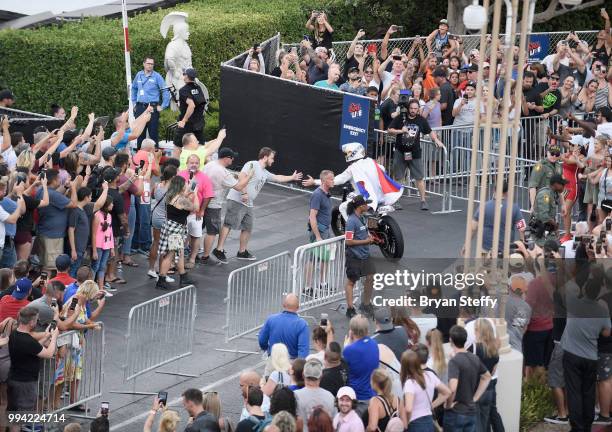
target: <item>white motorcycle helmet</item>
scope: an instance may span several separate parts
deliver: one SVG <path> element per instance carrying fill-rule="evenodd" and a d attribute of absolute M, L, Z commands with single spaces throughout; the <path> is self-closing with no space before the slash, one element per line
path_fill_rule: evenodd
<path fill-rule="evenodd" d="M 359 143 L 353 142 L 355 143 L 349 143 L 342 146 L 342 150 L 345 155 L 346 162 L 352 162 L 366 157 L 365 148 Z"/>

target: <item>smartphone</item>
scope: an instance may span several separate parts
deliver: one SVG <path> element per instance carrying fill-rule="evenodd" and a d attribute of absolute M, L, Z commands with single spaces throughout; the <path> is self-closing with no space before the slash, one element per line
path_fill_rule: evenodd
<path fill-rule="evenodd" d="M 109 412 L 109 402 L 101 402 L 100 414 L 103 416 L 108 416 Z"/>
<path fill-rule="evenodd" d="M 197 182 L 193 181 L 191 183 L 191 191 L 194 192 L 196 190 L 197 186 Z"/>
<path fill-rule="evenodd" d="M 602 230 L 601 229 L 599 238 L 602 242 L 606 241 L 606 231 Z"/>
<path fill-rule="evenodd" d="M 534 240 L 533 239 L 529 239 L 528 242 L 528 250 L 534 250 L 535 244 Z"/>
<path fill-rule="evenodd" d="M 259 47 L 259 43 L 258 45 L 257 43 L 253 45 L 253 51 L 256 52 Z"/>
<path fill-rule="evenodd" d="M 158 398 L 160 404 L 162 404 L 165 406 L 167 405 L 167 401 L 168 393 L 164 391 L 159 391 L 158 394 L 157 398 Z"/>
<path fill-rule="evenodd" d="M 48 273 L 46 271 L 42 271 L 40 274 L 40 278 L 42 282 L 46 282 L 48 277 Z"/>
<path fill-rule="evenodd" d="M 608 231 L 612 230 L 612 219 L 608 218 L 607 220 L 606 218 L 606 223 L 605 228 L 606 226 L 606 231 Z"/>
<path fill-rule="evenodd" d="M 462 97 L 466 100 L 468 100 L 468 96 L 467 93 L 464 93 Z"/>
<path fill-rule="evenodd" d="M 42 179 L 46 178 L 46 169 L 42 169 L 39 173 L 39 178 Z"/>
<path fill-rule="evenodd" d="M 48 330 L 50 333 L 54 331 L 57 327 L 57 322 L 54 320 L 53 319 L 50 323 Z"/>
<path fill-rule="evenodd" d="M 73 297 L 71 301 L 71 303 L 69 307 L 69 310 L 75 310 L 76 308 L 77 302 L 78 304 L 78 299 L 75 297 Z"/>
<path fill-rule="evenodd" d="M 138 175 L 139 175 L 141 169 L 140 167 L 136 167 L 135 170 L 135 174 Z"/>
<path fill-rule="evenodd" d="M 326 313 L 321 313 L 321 317 L 320 322 L 321 327 L 326 327 L 328 323 L 328 314 Z"/>
<path fill-rule="evenodd" d="M 194 175 L 194 173 L 195 172 L 191 171 L 189 173 L 189 180 L 192 180 Z"/>
<path fill-rule="evenodd" d="M 51 305 L 52 307 L 56 307 L 58 306 L 57 299 L 53 298 L 51 301 Z"/>
<path fill-rule="evenodd" d="M 377 51 L 377 45 L 373 43 L 369 43 L 367 47 L 367 52 L 370 53 L 376 53 Z"/>
<path fill-rule="evenodd" d="M 565 258 L 565 246 L 559 246 L 559 247 L 558 251 L 561 258 Z"/>
<path fill-rule="evenodd" d="M 400 61 L 402 60 L 402 56 L 399 56 L 395 55 L 391 58 L 395 61 Z"/>
<path fill-rule="evenodd" d="M 596 253 L 599 254 L 601 253 L 602 243 L 601 239 L 597 240 L 595 250 Z"/>
<path fill-rule="evenodd" d="M 397 31 L 399 32 L 403 32 L 404 30 L 404 26 L 395 26 Z"/>

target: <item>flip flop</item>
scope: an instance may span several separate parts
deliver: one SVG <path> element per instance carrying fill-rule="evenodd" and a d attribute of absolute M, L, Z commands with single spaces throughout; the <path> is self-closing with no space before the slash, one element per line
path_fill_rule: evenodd
<path fill-rule="evenodd" d="M 139 264 L 135 262 L 131 261 L 128 262 L 124 261 L 123 264 L 130 267 L 139 267 Z"/>
<path fill-rule="evenodd" d="M 105 282 L 120 284 L 126 284 L 126 281 L 124 279 L 117 277 L 116 278 L 112 280 L 108 280 Z"/>

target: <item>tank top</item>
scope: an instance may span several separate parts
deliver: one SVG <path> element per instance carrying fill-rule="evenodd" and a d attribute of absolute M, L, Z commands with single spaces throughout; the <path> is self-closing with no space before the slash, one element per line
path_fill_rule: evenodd
<path fill-rule="evenodd" d="M 435 35 L 434 44 L 434 50 L 438 56 L 442 54 L 442 48 L 449 43 L 449 34 L 447 33 L 444 37 L 440 36 L 439 30 Z"/>
<path fill-rule="evenodd" d="M 166 203 L 167 219 L 185 226 L 187 218 L 191 211 L 176 208 L 176 207 L 170 204 Z"/>
<path fill-rule="evenodd" d="M 600 60 L 604 65 L 607 65 L 609 61 L 610 56 L 608 53 L 606 49 L 606 44 L 604 43 L 603 45 L 598 48 L 591 50 L 595 53 L 593 57 Z"/>
<path fill-rule="evenodd" d="M 104 250 L 112 249 L 114 245 L 114 241 L 112 227 L 112 218 L 110 213 L 105 215 L 102 211 L 98 211 L 95 215 L 96 220 L 99 222 L 96 233 L 96 242 L 95 247 Z"/>
<path fill-rule="evenodd" d="M 563 178 L 564 178 L 570 182 L 570 184 L 575 185 L 577 184 L 578 179 L 577 175 L 578 171 L 578 164 L 574 164 L 566 163 L 564 160 L 562 164 L 563 174 Z"/>
<path fill-rule="evenodd" d="M 385 412 L 385 417 L 379 418 L 377 425 L 377 432 L 385 432 L 387 425 L 391 419 L 398 416 L 397 407 L 393 408 L 389 402 L 387 402 L 385 398 L 381 396 L 375 396 L 383 405 Z"/>
<path fill-rule="evenodd" d="M 607 85 L 603 88 L 598 88 L 595 95 L 595 99 L 594 108 L 596 109 L 602 107 L 607 107 L 608 105 L 608 101 L 609 85 Z"/>

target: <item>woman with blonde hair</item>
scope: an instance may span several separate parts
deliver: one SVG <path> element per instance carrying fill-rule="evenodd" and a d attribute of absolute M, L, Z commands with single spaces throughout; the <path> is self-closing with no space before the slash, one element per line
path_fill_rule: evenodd
<path fill-rule="evenodd" d="M 218 392 L 214 391 L 208 391 L 203 394 L 203 406 L 204 410 L 213 415 L 217 420 L 219 424 L 219 427 L 222 432 L 229 432 L 233 430 L 230 420 L 226 417 L 222 417 L 221 405 L 221 401 L 219 397 Z"/>
<path fill-rule="evenodd" d="M 272 346 L 269 361 L 270 374 L 265 384 L 262 388 L 263 393 L 269 397 L 274 391 L 277 385 L 289 386 L 291 383 L 291 379 L 289 372 L 291 364 L 288 351 L 286 345 L 281 343 L 277 343 Z"/>
<path fill-rule="evenodd" d="M 485 318 L 478 318 L 475 323 L 475 329 L 476 343 L 474 347 L 475 353 L 491 374 L 492 378 L 486 390 L 478 401 L 478 416 L 479 430 L 488 431 L 491 425 L 494 431 L 503 431 L 503 424 L 496 407 L 496 385 L 497 379 L 496 370 L 499 360 L 499 340 L 496 336 L 491 322 Z"/>
<path fill-rule="evenodd" d="M 443 335 L 438 329 L 430 329 L 426 335 L 426 343 L 430 354 L 426 366 L 433 370 L 438 376 L 443 383 L 448 384 L 448 372 L 446 359 L 443 342 Z"/>
<path fill-rule="evenodd" d="M 388 422 L 393 418 L 398 417 L 399 402 L 399 398 L 392 393 L 392 381 L 388 372 L 385 369 L 379 368 L 373 371 L 371 377 L 371 387 L 378 394 L 370 399 L 368 409 L 368 424 L 366 430 L 368 432 L 385 432 Z"/>
<path fill-rule="evenodd" d="M 149 412 L 143 428 L 143 432 L 151 432 L 152 428 L 157 412 L 162 411 L 162 414 L 159 425 L 158 432 L 177 432 L 177 427 L 180 421 L 180 416 L 175 410 L 169 410 L 161 403 L 157 397 L 154 400 L 152 408 Z"/>
<path fill-rule="evenodd" d="M 296 420 L 291 414 L 286 411 L 281 411 L 274 415 L 270 426 L 275 426 L 279 432 L 296 432 L 297 430 Z"/>

